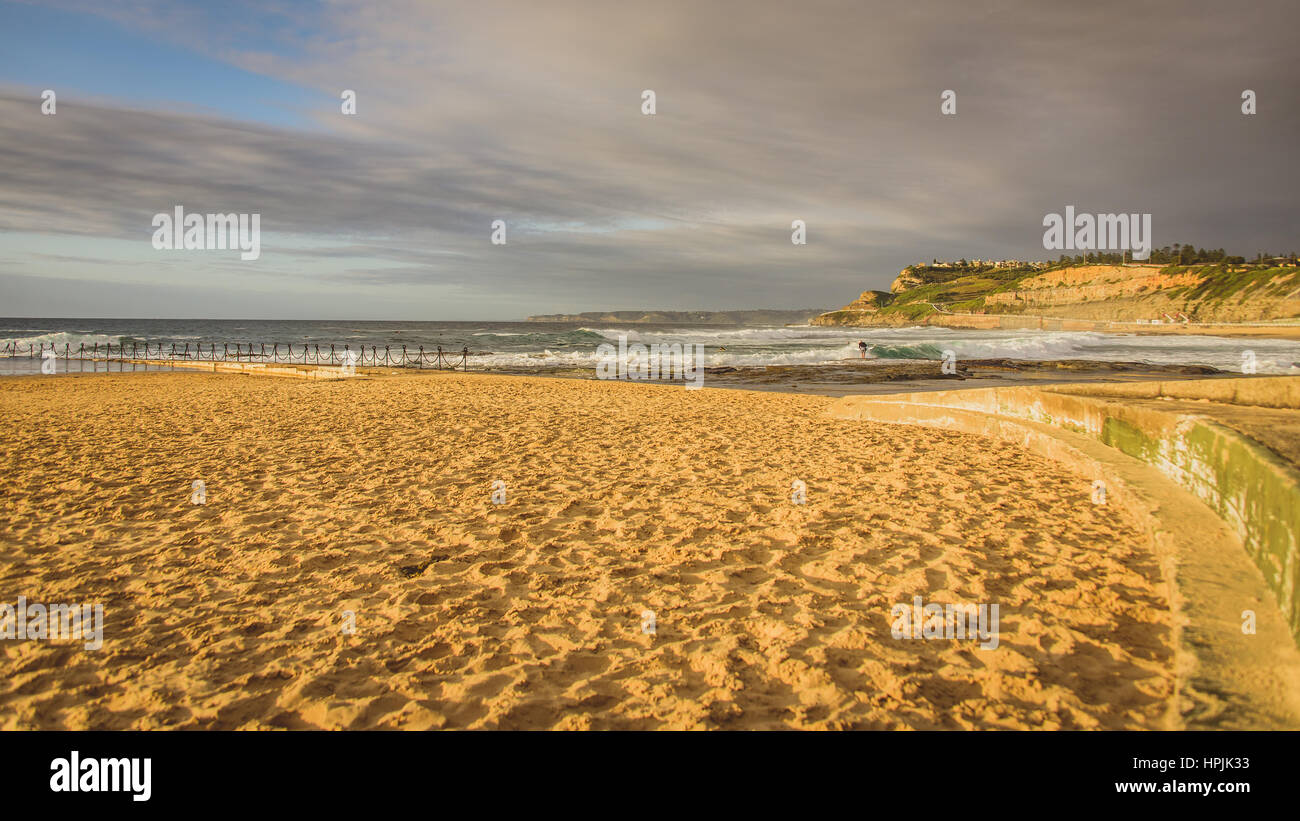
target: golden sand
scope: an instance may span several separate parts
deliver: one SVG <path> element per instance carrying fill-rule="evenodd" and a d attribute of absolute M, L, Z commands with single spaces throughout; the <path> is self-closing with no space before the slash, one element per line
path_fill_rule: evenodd
<path fill-rule="evenodd" d="M 440 373 L 322 382 L 169 372 L 1 379 L 0 601 L 101 602 L 105 612 L 104 647 L 92 652 L 71 641 L 0 641 L 0 728 L 1130 728 L 1163 726 L 1172 688 L 1170 615 L 1153 554 L 1117 508 L 1092 504 L 1090 481 L 1014 446 L 958 433 L 822 418 L 830 398 L 571 380 Z M 889 608 L 919 595 L 927 602 L 996 603 L 1000 608 L 1000 645 L 984 651 L 971 639 L 893 639 Z M 191 504 L 191 482 L 205 483 L 206 505 Z M 792 504 L 791 485 L 806 482 L 807 504 Z M 495 481 L 505 482 L 505 505 L 491 500 Z M 645 610 L 655 613 L 655 635 L 642 632 Z"/>

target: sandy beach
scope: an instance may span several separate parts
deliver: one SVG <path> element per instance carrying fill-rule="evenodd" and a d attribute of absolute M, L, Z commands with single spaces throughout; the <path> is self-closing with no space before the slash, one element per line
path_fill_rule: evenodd
<path fill-rule="evenodd" d="M 0 381 L 5 469 L 0 486 L 0 588 L 4 601 L 101 602 L 105 610 L 103 648 L 92 652 L 71 641 L 0 641 L 0 725 L 4 728 L 1156 728 L 1164 725 L 1171 688 L 1170 613 L 1154 556 L 1118 509 L 1091 504 L 1089 481 L 1017 447 L 964 434 L 824 418 L 828 397 L 508 376 L 437 373 L 319 382 L 191 373 L 17 377 Z M 910 640 L 891 636 L 890 608 L 919 596 L 929 603 L 1000 603 L 1000 646 L 984 651 L 972 640 Z M 792 503 L 793 481 L 806 483 L 806 505 Z M 193 481 L 204 482 L 205 505 L 191 502 Z"/>

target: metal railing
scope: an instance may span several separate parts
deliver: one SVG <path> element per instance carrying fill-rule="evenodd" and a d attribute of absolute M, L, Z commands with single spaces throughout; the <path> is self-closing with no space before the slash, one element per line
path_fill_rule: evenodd
<path fill-rule="evenodd" d="M 396 352 L 389 346 L 370 346 L 369 353 L 364 345 L 355 350 L 345 344 L 341 350 L 331 343 L 325 351 L 320 344 L 301 344 L 295 352 L 295 345 L 274 343 L 269 348 L 263 343 L 234 343 L 235 351 L 230 351 L 231 343 L 223 343 L 219 350 L 214 342 L 207 345 L 186 343 L 182 346 L 172 343 L 91 344 L 82 343 L 74 350 L 68 342 L 60 352 L 55 343 L 22 344 L 11 342 L 0 348 L 0 358 L 44 358 L 51 351 L 57 359 L 96 361 L 140 361 L 161 363 L 206 361 L 219 362 L 253 362 L 313 365 L 352 365 L 364 367 L 392 367 L 467 370 L 469 352 L 466 346 L 459 352 L 445 352 L 441 346 L 427 353 L 422 345 L 413 353 L 404 345 Z"/>

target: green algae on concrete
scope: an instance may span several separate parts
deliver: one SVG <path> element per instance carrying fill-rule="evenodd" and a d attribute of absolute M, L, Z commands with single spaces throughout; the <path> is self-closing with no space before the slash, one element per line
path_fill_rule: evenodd
<path fill-rule="evenodd" d="M 1106 416 L 1100 441 L 1156 467 L 1203 500 L 1233 530 L 1275 594 L 1294 637 L 1300 643 L 1300 600 L 1295 596 L 1300 583 L 1300 558 L 1297 554 L 1300 531 L 1300 483 L 1293 468 L 1265 448 L 1234 431 L 1196 417 L 1183 417 L 1182 423 L 1155 434 L 1118 415 Z"/>
<path fill-rule="evenodd" d="M 1267 450 L 1237 433 L 1210 423 L 1199 423 L 1192 426 L 1184 437 L 1191 466 L 1198 467 L 1191 489 L 1212 507 L 1236 533 L 1277 597 L 1294 635 L 1300 640 L 1300 603 L 1296 597 L 1300 561 L 1297 556 L 1297 536 L 1300 532 L 1300 483 L 1287 465 Z"/>
<path fill-rule="evenodd" d="M 1148 436 L 1138 427 L 1122 419 L 1115 417 L 1106 417 L 1103 424 L 1100 440 L 1106 444 L 1145 462 L 1154 463 L 1158 461 L 1160 448 L 1158 443 Z"/>

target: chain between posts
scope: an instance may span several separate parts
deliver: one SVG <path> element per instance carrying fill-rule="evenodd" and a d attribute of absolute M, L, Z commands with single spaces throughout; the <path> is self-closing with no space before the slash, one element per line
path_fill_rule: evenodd
<path fill-rule="evenodd" d="M 423 345 L 410 352 L 405 344 L 397 353 L 391 347 L 361 346 L 355 354 L 347 344 L 341 350 L 332 343 L 324 351 L 319 343 L 303 343 L 297 348 L 290 342 L 282 352 L 280 343 L 272 343 L 269 351 L 266 343 L 232 343 L 222 343 L 192 344 L 187 342 L 179 349 L 176 343 L 105 343 L 79 344 L 75 350 L 66 342 L 61 351 L 55 343 L 22 344 L 10 341 L 0 348 L 0 358 L 43 358 L 47 350 L 66 361 L 137 361 L 167 363 L 172 362 L 254 362 L 314 365 L 344 365 L 350 353 L 357 358 L 351 364 L 364 367 L 390 367 L 468 370 L 469 351 L 467 345 L 459 352 L 447 352 L 439 345 L 434 352 L 426 352 Z"/>

